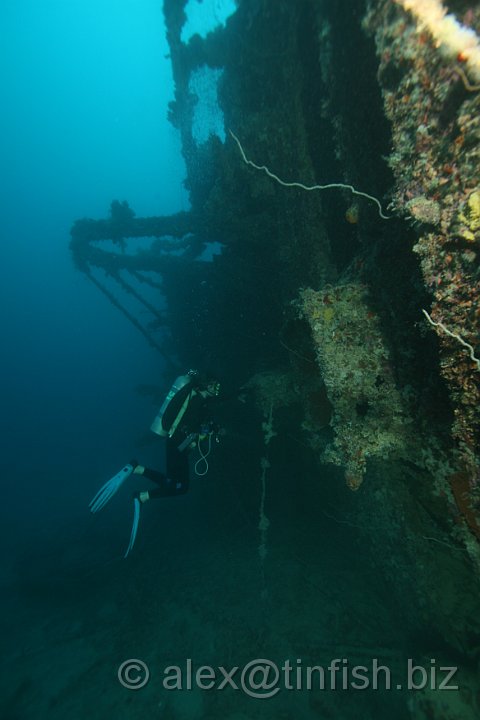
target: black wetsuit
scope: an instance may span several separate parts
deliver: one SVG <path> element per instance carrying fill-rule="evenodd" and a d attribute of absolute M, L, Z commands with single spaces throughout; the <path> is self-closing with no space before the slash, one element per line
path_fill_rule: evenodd
<path fill-rule="evenodd" d="M 199 433 L 203 423 L 209 420 L 208 411 L 208 398 L 203 398 L 200 394 L 192 393 L 193 387 L 186 386 L 171 403 L 173 407 L 169 407 L 163 420 L 166 427 L 171 426 L 170 420 L 173 413 L 176 418 L 180 408 L 188 395 L 191 396 L 186 410 L 179 424 L 172 437 L 166 437 L 166 474 L 149 468 L 145 468 L 143 476 L 155 482 L 158 487 L 149 491 L 150 499 L 180 495 L 186 493 L 189 488 L 189 472 L 188 447 L 182 451 L 178 448 L 191 433 Z"/>

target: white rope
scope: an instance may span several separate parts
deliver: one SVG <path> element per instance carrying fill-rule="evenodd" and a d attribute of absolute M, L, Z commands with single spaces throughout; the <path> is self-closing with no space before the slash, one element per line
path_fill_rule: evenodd
<path fill-rule="evenodd" d="M 480 370 L 480 359 L 475 356 L 474 349 L 471 344 L 467 342 L 458 334 L 451 331 L 441 322 L 434 322 L 428 312 L 424 309 L 421 310 L 430 324 L 435 327 L 439 327 L 444 333 L 458 341 L 462 346 L 469 350 L 469 354 L 471 359 L 476 365 L 479 372 Z"/>
<path fill-rule="evenodd" d="M 285 181 L 275 174 L 265 165 L 259 165 L 248 159 L 238 137 L 229 129 L 230 134 L 237 145 L 243 160 L 246 164 L 259 171 L 266 173 L 268 177 L 274 180 L 281 185 L 288 188 L 293 187 L 299 188 L 305 191 L 320 191 L 334 188 L 341 189 L 345 189 L 358 196 L 363 197 L 373 202 L 377 205 L 379 215 L 382 219 L 387 220 L 392 219 L 392 216 L 388 216 L 383 213 L 381 204 L 377 198 L 367 193 L 357 190 L 351 184 L 337 183 L 330 183 L 322 185 L 318 184 L 308 186 L 300 182 L 294 181 Z"/>
<path fill-rule="evenodd" d="M 211 451 L 211 441 L 212 435 L 210 432 L 208 435 L 208 448 L 206 453 L 203 452 L 201 445 L 201 441 L 199 436 L 198 443 L 198 450 L 201 457 L 195 462 L 194 469 L 197 476 L 204 476 L 208 473 L 209 465 L 207 459 Z M 199 471 L 198 466 L 202 464 L 203 462 L 205 467 L 204 471 Z"/>

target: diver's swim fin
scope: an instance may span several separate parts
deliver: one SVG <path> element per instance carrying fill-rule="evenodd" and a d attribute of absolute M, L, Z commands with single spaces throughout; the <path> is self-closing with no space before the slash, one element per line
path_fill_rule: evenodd
<path fill-rule="evenodd" d="M 104 507 L 117 491 L 126 479 L 131 475 L 134 470 L 134 466 L 131 464 L 127 464 L 113 477 L 104 484 L 93 498 L 89 504 L 89 508 L 92 513 L 95 513 L 99 511 Z"/>
<path fill-rule="evenodd" d="M 140 516 L 140 502 L 136 497 L 134 500 L 134 515 L 131 533 L 130 541 L 124 557 L 126 559 L 132 549 L 134 545 L 138 529 Z"/>

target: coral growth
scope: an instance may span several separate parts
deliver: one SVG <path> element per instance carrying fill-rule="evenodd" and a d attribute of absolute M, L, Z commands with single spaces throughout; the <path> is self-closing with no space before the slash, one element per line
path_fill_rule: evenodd
<path fill-rule="evenodd" d="M 333 410 L 331 424 L 335 433 L 334 443 L 324 452 L 324 459 L 344 467 L 346 483 L 350 489 L 357 490 L 363 482 L 368 457 L 387 458 L 393 453 L 401 453 L 409 440 L 411 444 L 410 421 L 394 383 L 388 352 L 381 335 L 377 316 L 368 305 L 365 287 L 357 283 L 326 287 L 322 291 L 302 290 L 300 309 L 310 326 L 318 362 Z"/>
<path fill-rule="evenodd" d="M 480 376 L 476 364 L 464 347 L 471 347 L 478 358 L 480 322 L 480 196 L 478 170 L 480 159 L 480 89 L 469 82 L 468 74 L 475 80 L 471 62 L 461 53 L 455 57 L 438 51 L 438 44 L 447 45 L 447 26 L 461 31 L 456 38 L 474 39 L 477 47 L 480 12 L 478 5 L 468 11 L 468 31 L 437 2 L 414 3 L 406 0 L 395 4 L 380 0 L 371 4 L 365 25 L 374 36 L 379 58 L 378 77 L 382 88 L 385 110 L 392 127 L 393 150 L 388 160 L 396 179 L 393 204 L 399 213 L 413 219 L 419 235 L 414 250 L 419 256 L 425 286 L 432 296 L 431 318 L 438 327 L 447 327 L 450 333 L 438 332 L 440 355 L 440 371 L 446 383 L 454 413 L 452 436 L 461 452 L 464 469 L 472 477 L 477 476 L 480 447 Z M 435 17 L 429 11 L 434 5 L 438 8 Z"/>
<path fill-rule="evenodd" d="M 251 377 L 242 387 L 241 391 L 253 392 L 255 401 L 261 413 L 267 417 L 269 416 L 272 408 L 274 410 L 281 407 L 286 407 L 290 405 L 298 399 L 293 382 L 292 375 L 286 370 L 273 370 L 260 372 Z"/>

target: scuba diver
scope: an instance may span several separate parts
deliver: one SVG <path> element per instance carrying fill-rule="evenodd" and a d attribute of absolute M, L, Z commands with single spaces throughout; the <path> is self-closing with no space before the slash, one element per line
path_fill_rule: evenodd
<path fill-rule="evenodd" d="M 220 390 L 220 383 L 213 379 L 201 377 L 197 371 L 191 370 L 184 375 L 179 376 L 174 382 L 150 428 L 157 435 L 166 439 L 166 464 L 165 473 L 146 467 L 133 460 L 127 464 L 99 490 L 89 504 L 90 511 L 95 514 L 104 507 L 130 475 L 138 475 L 153 481 L 157 487 L 135 493 L 134 498 L 134 517 L 130 541 L 124 557 L 128 556 L 133 547 L 137 534 L 141 505 L 152 499 L 185 494 L 189 488 L 190 472 L 189 453 L 195 449 L 199 454 L 194 466 L 195 475 L 204 476 L 208 471 L 208 457 L 211 451 L 213 442 L 219 442 L 219 429 L 211 419 L 209 411 L 210 400 L 218 397 Z"/>

